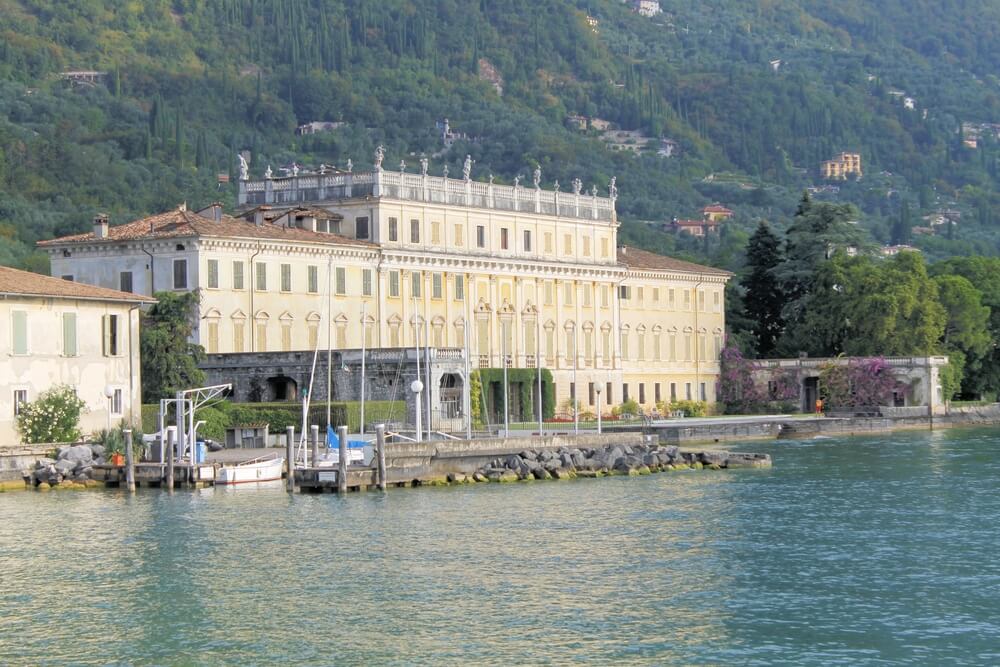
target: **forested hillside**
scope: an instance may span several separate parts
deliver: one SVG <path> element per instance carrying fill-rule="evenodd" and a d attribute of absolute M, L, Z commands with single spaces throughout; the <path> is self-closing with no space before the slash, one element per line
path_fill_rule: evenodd
<path fill-rule="evenodd" d="M 785 227 L 804 188 L 821 185 L 818 163 L 842 151 L 861 152 L 866 175 L 814 194 L 817 199 L 854 203 L 872 242 L 914 242 L 932 257 L 1000 253 L 1000 217 L 996 217 L 999 149 L 993 133 L 984 130 L 975 149 L 963 144 L 962 124 L 1000 123 L 999 39 L 1000 6 L 986 0 L 772 0 L 748 3 L 731 0 L 663 0 L 663 14 L 643 18 L 619 0 L 176 0 L 0 0 L 0 262 L 44 269 L 44 260 L 31 254 L 35 240 L 86 228 L 93 213 L 107 210 L 115 223 L 187 201 L 195 205 L 232 198 L 231 184 L 217 184 L 218 173 L 234 174 L 236 151 L 251 150 L 253 173 L 290 162 L 369 165 L 375 144 L 386 145 L 388 166 L 429 154 L 434 173 L 446 164 L 456 174 L 466 153 L 475 158 L 474 177 L 508 181 L 540 164 L 546 186 L 578 178 L 602 188 L 617 174 L 624 237 L 655 248 L 739 269 L 746 240 L 760 218 Z M 713 200 L 735 209 L 736 218 L 708 242 L 661 233 L 653 224 L 692 216 Z M 619 129 L 640 131 L 653 142 L 641 155 L 609 150 L 596 129 L 578 129 L 566 119 L 574 115 L 607 120 Z M 953 209 L 963 216 L 945 233 L 915 237 L 910 230 L 938 209 Z M 107 73 L 97 85 L 67 83 L 61 72 L 96 69 Z M 312 121 L 346 122 L 333 132 L 297 137 L 295 126 Z M 435 123 L 446 118 L 465 137 L 445 152 Z M 669 158 L 655 154 L 664 137 L 676 143 Z"/>

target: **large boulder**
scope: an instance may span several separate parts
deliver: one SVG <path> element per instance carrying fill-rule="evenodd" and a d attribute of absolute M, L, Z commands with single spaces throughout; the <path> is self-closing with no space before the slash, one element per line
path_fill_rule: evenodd
<path fill-rule="evenodd" d="M 578 449 L 572 451 L 570 456 L 572 465 L 572 467 L 579 468 L 583 468 L 586 462 L 586 458 L 582 452 Z"/>
<path fill-rule="evenodd" d="M 90 447 L 86 445 L 77 445 L 65 448 L 60 448 L 58 459 L 72 462 L 74 465 L 83 462 L 91 462 L 94 458 L 93 453 Z"/>
<path fill-rule="evenodd" d="M 104 446 L 99 444 L 89 445 L 94 459 L 104 457 L 106 451 Z"/>
<path fill-rule="evenodd" d="M 56 472 L 64 476 L 69 476 L 74 471 L 77 466 L 78 462 L 72 460 L 68 459 L 62 459 L 56 462 L 53 466 Z"/>

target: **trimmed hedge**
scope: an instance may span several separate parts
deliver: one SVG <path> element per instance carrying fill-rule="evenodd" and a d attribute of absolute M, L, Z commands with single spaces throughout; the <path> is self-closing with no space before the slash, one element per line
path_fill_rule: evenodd
<path fill-rule="evenodd" d="M 198 411 L 195 418 L 206 422 L 199 430 L 199 434 L 212 439 L 222 441 L 225 436 L 225 429 L 233 425 L 256 423 L 267 423 L 271 433 L 283 432 L 290 425 L 300 430 L 302 421 L 302 404 L 289 402 L 273 403 L 238 403 L 224 401 Z M 406 405 L 401 401 L 365 401 L 365 421 L 369 424 L 377 422 L 404 422 L 406 418 Z M 331 421 L 334 427 L 346 424 L 352 433 L 360 429 L 360 402 L 333 402 L 331 406 Z M 159 405 L 142 405 L 143 432 L 155 433 Z M 312 404 L 309 411 L 309 423 L 326 426 L 326 403 Z"/>

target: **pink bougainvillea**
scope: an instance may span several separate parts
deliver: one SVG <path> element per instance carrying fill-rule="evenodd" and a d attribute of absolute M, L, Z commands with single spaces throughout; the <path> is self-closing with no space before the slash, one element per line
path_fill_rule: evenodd
<path fill-rule="evenodd" d="M 883 357 L 850 359 L 847 364 L 829 364 L 821 369 L 819 386 L 822 398 L 827 405 L 839 407 L 867 407 L 891 405 L 895 394 L 906 392 L 907 386 L 896 378 L 891 367 Z"/>
<path fill-rule="evenodd" d="M 727 413 L 746 414 L 759 410 L 767 400 L 766 394 L 758 386 L 754 378 L 754 373 L 757 369 L 757 365 L 751 360 L 745 359 L 739 349 L 730 345 L 722 351 L 720 360 L 721 364 L 718 391 L 719 400 L 724 404 Z"/>

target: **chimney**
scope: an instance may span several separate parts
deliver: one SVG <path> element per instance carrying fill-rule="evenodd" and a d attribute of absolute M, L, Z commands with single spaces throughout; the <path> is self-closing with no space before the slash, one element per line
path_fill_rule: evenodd
<path fill-rule="evenodd" d="M 221 222 L 223 204 L 219 202 L 215 202 L 197 212 L 197 214 L 202 217 L 215 222 Z"/>
<path fill-rule="evenodd" d="M 270 206 L 262 205 L 255 210 L 254 215 L 254 224 L 258 226 L 263 226 L 265 221 L 264 218 L 265 213 L 270 210 Z"/>
<path fill-rule="evenodd" d="M 108 215 L 103 213 L 95 216 L 93 220 L 93 229 L 95 238 L 102 239 L 107 238 L 109 229 Z"/>

